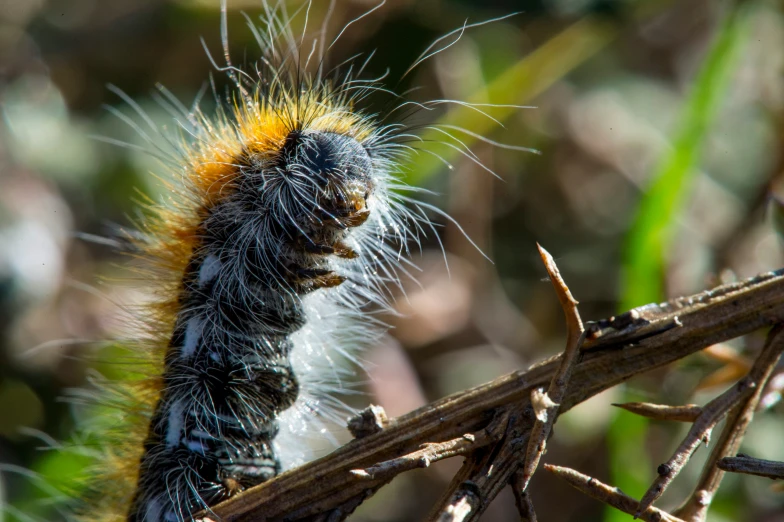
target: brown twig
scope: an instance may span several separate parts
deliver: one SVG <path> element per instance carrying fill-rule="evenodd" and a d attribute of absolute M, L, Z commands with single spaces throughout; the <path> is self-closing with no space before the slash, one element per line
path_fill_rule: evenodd
<path fill-rule="evenodd" d="M 580 491 L 617 509 L 626 513 L 632 514 L 636 512 L 639 504 L 635 499 L 625 494 L 619 489 L 605 484 L 592 477 L 582 474 L 570 468 L 545 464 L 544 468 L 548 471 L 563 479 Z M 654 507 L 649 507 L 635 516 L 649 522 L 683 522 L 678 518 Z"/>
<path fill-rule="evenodd" d="M 637 402 L 632 403 L 612 404 L 613 406 L 621 408 L 635 414 L 656 420 L 687 422 L 694 422 L 702 412 L 702 407 L 692 404 L 679 406 L 661 405 L 649 403 Z"/>
<path fill-rule="evenodd" d="M 379 432 L 389 425 L 389 420 L 385 411 L 381 406 L 371 404 L 348 420 L 347 427 L 350 433 L 357 439 Z"/>
<path fill-rule="evenodd" d="M 661 496 L 688 461 L 701 442 L 707 443 L 713 428 L 730 410 L 751 394 L 756 384 L 748 379 L 744 379 L 705 405 L 686 436 L 673 455 L 666 463 L 660 465 L 657 469 L 658 476 L 642 498 L 636 516 L 647 509 L 656 500 Z"/>
<path fill-rule="evenodd" d="M 730 414 L 720 437 L 709 456 L 695 490 L 687 501 L 675 513 L 688 522 L 700 522 L 704 520 L 713 497 L 719 486 L 725 472 L 718 467 L 718 461 L 724 457 L 736 454 L 765 387 L 784 349 L 784 326 L 778 324 L 769 332 L 765 345 L 753 364 L 747 378 L 756 385 L 752 394 L 734 410 Z"/>
<path fill-rule="evenodd" d="M 773 461 L 754 458 L 740 454 L 735 457 L 723 457 L 717 464 L 720 469 L 725 471 L 737 473 L 750 474 L 764 477 L 776 480 L 784 480 L 784 462 Z"/>
<path fill-rule="evenodd" d="M 514 473 L 514 474 L 510 485 L 514 494 L 515 502 L 520 518 L 520 522 L 537 522 L 537 518 L 530 494 L 527 489 L 523 488 L 521 483 L 522 477 L 520 470 Z"/>
<path fill-rule="evenodd" d="M 358 478 L 368 480 L 373 480 L 393 477 L 402 472 L 414 469 L 428 467 L 432 462 L 472 452 L 480 448 L 497 441 L 502 437 L 507 427 L 509 416 L 507 412 L 496 417 L 491 424 L 478 432 L 465 434 L 460 437 L 440 443 L 425 443 L 421 449 L 404 456 L 379 463 L 365 469 L 358 469 L 350 471 Z"/>
<path fill-rule="evenodd" d="M 358 481 L 350 471 L 363 468 L 416 451 L 423 443 L 449 440 L 481 429 L 491 421 L 494 411 L 504 407 L 530 408 L 530 391 L 549 384 L 559 365 L 557 358 L 539 364 L 525 371 L 514 372 L 489 383 L 445 398 L 391 421 L 388 427 L 376 433 L 349 443 L 327 456 L 285 473 L 214 507 L 215 517 L 234 522 L 249 522 L 260 519 L 262 513 L 267 522 L 304 519 L 329 511 L 353 498 L 363 498 L 384 481 Z M 561 414 L 583 401 L 638 374 L 661 367 L 713 344 L 731 339 L 784 320 L 784 271 L 764 274 L 743 282 L 726 285 L 692 296 L 674 300 L 663 306 L 643 307 L 609 320 L 586 325 L 587 336 L 559 410 Z M 477 450 L 479 455 L 496 445 Z"/>
<path fill-rule="evenodd" d="M 485 453 L 478 459 L 469 459 L 448 490 L 431 519 L 439 521 L 455 520 L 458 512 L 461 521 L 477 520 L 489 502 L 507 482 L 511 485 L 518 500 L 518 507 L 528 520 L 535 516 L 530 498 L 526 495 L 522 497 L 546 447 L 546 441 L 556 417 L 581 346 L 585 338 L 583 326 L 576 306 L 577 302 L 572 296 L 550 254 L 537 244 L 541 257 L 565 314 L 568 331 L 566 347 L 558 368 L 551 379 L 547 393 L 543 388 L 532 389 L 530 397 L 530 405 L 523 405 L 517 416 L 513 416 L 506 438 L 500 442 L 494 451 Z M 521 468 L 519 464 L 523 441 L 528 440 L 524 463 Z M 530 415 L 525 414 L 533 406 L 535 420 L 530 428 Z"/>
<path fill-rule="evenodd" d="M 466 434 L 460 437 L 440 443 L 425 443 L 423 448 L 402 457 L 385 461 L 364 469 L 358 469 L 350 471 L 359 479 L 368 480 L 380 479 L 388 476 L 393 477 L 400 473 L 414 469 L 428 467 L 431 463 L 448 458 L 469 453 L 492 442 L 495 438 L 485 434 L 485 430 L 479 432 L 486 435 L 478 437 L 472 434 Z"/>
<path fill-rule="evenodd" d="M 546 393 L 539 389 L 532 391 L 531 402 L 537 415 L 529 440 L 524 462 L 516 485 L 525 491 L 546 448 L 546 442 L 556 418 L 581 347 L 585 338 L 585 331 L 577 307 L 578 302 L 574 298 L 562 277 L 551 255 L 537 243 L 538 250 L 564 312 L 567 328 L 567 336 L 566 347 L 561 358 L 559 366 L 552 378 Z"/>
<path fill-rule="evenodd" d="M 527 444 L 533 416 L 530 412 L 526 415 L 512 414 L 504 437 L 498 444 L 484 448 L 468 459 L 452 481 L 441 501 L 437 503 L 436 507 L 429 518 L 430 522 L 473 522 L 479 519 L 493 498 L 510 482 L 513 474 L 519 468 L 519 456 Z"/>

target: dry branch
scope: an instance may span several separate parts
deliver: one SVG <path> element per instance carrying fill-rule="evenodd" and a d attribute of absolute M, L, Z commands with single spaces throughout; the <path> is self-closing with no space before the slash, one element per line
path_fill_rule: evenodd
<path fill-rule="evenodd" d="M 726 457 L 721 459 L 717 464 L 719 468 L 725 471 L 739 473 L 756 475 L 776 480 L 784 480 L 784 462 L 779 462 L 754 458 L 740 454 L 735 457 Z"/>
<path fill-rule="evenodd" d="M 561 363 L 558 357 L 521 371 L 517 371 L 486 384 L 447 397 L 391 421 L 388 427 L 376 433 L 349 443 L 327 456 L 290 471 L 216 506 L 212 518 L 229 522 L 292 520 L 314 520 L 323 514 L 336 513 L 339 521 L 355 506 L 390 479 L 358 480 L 350 470 L 363 469 L 417 451 L 424 444 L 435 441 L 448 441 L 482 429 L 489 424 L 500 409 L 513 408 L 514 412 L 532 412 L 530 394 L 534 389 L 548 386 Z M 677 299 L 665 304 L 641 307 L 616 317 L 586 325 L 587 335 L 559 409 L 561 414 L 577 404 L 636 375 L 658 368 L 712 345 L 784 321 L 784 271 L 760 275 L 747 281 L 726 285 L 690 297 Z M 476 471 L 482 455 L 500 449 L 497 444 L 476 450 L 466 461 L 476 467 L 466 470 L 467 476 Z M 490 496 L 506 484 L 488 484 L 482 492 Z M 746 412 L 760 386 L 738 411 Z M 477 500 L 485 505 L 493 496 Z M 466 507 L 464 502 L 455 508 Z M 524 422 L 521 415 L 516 422 Z"/>
<path fill-rule="evenodd" d="M 688 461 L 702 441 L 707 444 L 713 427 L 726 415 L 728 411 L 740 403 L 744 399 L 750 395 L 756 384 L 748 379 L 745 379 L 733 386 L 722 394 L 705 405 L 683 441 L 668 462 L 660 465 L 657 469 L 658 475 L 654 482 L 641 499 L 639 508 L 636 513 L 637 517 L 661 496 Z"/>
<path fill-rule="evenodd" d="M 544 468 L 548 471 L 565 480 L 571 485 L 580 491 L 621 511 L 631 514 L 638 513 L 634 516 L 648 522 L 684 522 L 678 518 L 651 506 L 639 513 L 637 500 L 624 494 L 620 489 L 604 484 L 596 479 L 578 472 L 569 468 L 545 464 Z"/>
<path fill-rule="evenodd" d="M 511 485 L 513 492 L 517 509 L 520 516 L 520 522 L 537 522 L 537 518 L 530 494 L 526 489 L 522 487 L 522 476 L 520 470 L 513 475 L 513 477 Z"/>
<path fill-rule="evenodd" d="M 515 414 L 510 415 L 508 425 L 503 440 L 493 447 L 485 448 L 468 459 L 450 484 L 445 494 L 429 518 L 430 522 L 473 522 L 479 519 L 491 500 L 510 482 L 514 473 L 520 465 L 519 457 L 527 444 L 533 416 L 528 410 L 521 415 Z M 462 516 L 456 517 L 451 514 L 459 510 Z"/>
<path fill-rule="evenodd" d="M 784 349 L 784 326 L 778 325 L 769 332 L 765 345 L 753 365 L 747 378 L 756 385 L 753 393 L 734 410 L 729 415 L 725 426 L 704 467 L 703 472 L 693 493 L 683 506 L 674 513 L 689 522 L 700 522 L 706 519 L 707 511 L 724 475 L 724 471 L 718 467 L 718 463 L 722 458 L 736 454 L 765 388 Z"/>
<path fill-rule="evenodd" d="M 513 487 L 520 487 L 522 492 L 526 490 L 531 479 L 546 448 L 546 442 L 556 418 L 581 347 L 585 338 L 585 331 L 577 307 L 578 302 L 574 298 L 563 279 L 551 255 L 543 248 L 537 244 L 541 257 L 564 312 L 567 328 L 567 342 L 557 370 L 551 379 L 548 390 L 544 394 L 538 389 L 532 392 L 531 400 L 536 416 L 536 420 L 532 429 L 523 465 Z"/>
<path fill-rule="evenodd" d="M 508 424 L 509 414 L 498 415 L 494 421 L 484 429 L 474 434 L 465 434 L 460 437 L 441 443 L 425 443 L 421 449 L 404 456 L 377 464 L 366 469 L 359 469 L 350 471 L 358 478 L 368 480 L 374 480 L 386 477 L 393 477 L 402 472 L 418 468 L 428 467 L 432 462 L 468 453 L 498 440 L 503 436 Z"/>
<path fill-rule="evenodd" d="M 702 412 L 702 407 L 692 404 L 678 406 L 662 405 L 639 402 L 615 404 L 612 405 L 626 410 L 632 413 L 652 419 L 659 420 L 687 422 L 694 422 Z"/>
<path fill-rule="evenodd" d="M 492 448 L 471 456 L 451 483 L 429 520 L 440 522 L 470 522 L 478 519 L 489 503 L 503 487 L 510 483 L 515 491 L 518 507 L 526 520 L 536 519 L 530 497 L 523 495 L 546 447 L 546 441 L 557 416 L 560 402 L 564 396 L 570 376 L 585 337 L 583 325 L 577 310 L 577 303 L 563 280 L 553 259 L 547 251 L 537 244 L 542 259 L 565 315 L 568 330 L 566 347 L 556 371 L 550 381 L 548 391 L 538 387 L 531 392 L 529 404 L 523 405 L 513 414 L 514 404 L 503 408 L 504 415 L 509 421 L 504 437 Z M 522 455 L 524 446 L 527 451 Z M 521 467 L 520 460 L 525 459 Z"/>

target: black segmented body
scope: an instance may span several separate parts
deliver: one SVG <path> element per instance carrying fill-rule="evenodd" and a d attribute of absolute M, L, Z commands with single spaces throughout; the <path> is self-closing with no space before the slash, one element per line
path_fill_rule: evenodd
<path fill-rule="evenodd" d="M 236 161 L 237 174 L 231 191 L 206 212 L 200 227 L 201 238 L 184 273 L 178 315 L 165 360 L 164 387 L 149 428 L 140 469 L 140 481 L 127 518 L 128 522 L 179 522 L 241 490 L 269 479 L 281 471 L 272 443 L 278 429 L 276 416 L 295 402 L 299 386 L 288 359 L 292 346 L 289 336 L 305 324 L 302 295 L 321 288 L 339 285 L 345 278 L 332 270 L 329 255 L 352 259 L 357 254 L 343 243 L 350 228 L 361 225 L 367 218 L 366 200 L 372 190 L 370 155 L 360 143 L 348 136 L 318 131 L 292 131 L 277 156 L 257 159 L 248 154 Z"/>

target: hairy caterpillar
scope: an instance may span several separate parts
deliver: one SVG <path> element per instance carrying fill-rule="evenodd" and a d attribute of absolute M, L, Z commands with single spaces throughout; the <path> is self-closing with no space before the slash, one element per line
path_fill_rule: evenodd
<path fill-rule="evenodd" d="M 345 328 L 366 339 L 376 323 L 365 311 L 368 305 L 386 305 L 385 284 L 394 283 L 408 238 L 428 222 L 421 207 L 406 208 L 405 186 L 395 180 L 411 136 L 409 127 L 361 112 L 359 106 L 368 93 L 384 90 L 376 81 L 361 80 L 362 68 L 346 65 L 343 72 L 325 73 L 325 25 L 313 39 L 293 34 L 291 20 L 283 7 L 266 7 L 261 27 L 252 27 L 264 55 L 257 70 L 248 73 L 232 66 L 227 53 L 225 70 L 234 85 L 229 107 L 209 116 L 182 108 L 164 92 L 169 104 L 179 113 L 188 139 L 175 144 L 175 154 L 163 153 L 180 182 L 172 184 L 170 202 L 152 206 L 140 232 L 130 238 L 154 274 L 157 300 L 144 313 L 154 340 L 147 354 L 151 377 L 136 383 L 128 416 L 141 420 L 113 431 L 130 441 L 116 447 L 134 449 L 107 459 L 107 469 L 93 495 L 97 502 L 79 517 L 83 520 L 150 522 L 181 522 L 234 494 L 273 477 L 282 469 L 276 437 L 283 417 L 308 410 L 313 402 L 328 399 L 312 395 L 301 366 L 315 364 L 327 345 L 341 345 Z M 158 136 L 139 129 L 156 148 Z M 311 5 L 301 7 L 306 20 Z"/>

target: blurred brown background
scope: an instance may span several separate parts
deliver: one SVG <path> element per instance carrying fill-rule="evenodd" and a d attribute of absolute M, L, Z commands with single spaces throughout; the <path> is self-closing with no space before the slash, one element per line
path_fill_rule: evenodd
<path fill-rule="evenodd" d="M 474 142 L 471 149 L 501 180 L 446 148 L 436 149 L 455 166 L 452 171 L 423 155 L 413 163 L 409 181 L 439 193 L 426 199 L 450 213 L 493 261 L 491 265 L 452 224 L 436 217 L 450 272 L 435 237 L 427 238 L 413 260 L 423 269 L 401 298 L 389 337 L 366 354 L 370 375 L 364 397 L 351 399 L 358 407 L 372 400 L 396 416 L 442 396 L 527 366 L 564 348 L 563 316 L 535 251 L 537 240 L 554 255 L 586 321 L 612 315 L 622 307 L 695 292 L 724 280 L 745 277 L 784 266 L 777 224 L 782 220 L 775 196 L 782 193 L 782 143 L 784 124 L 784 17 L 778 1 L 737 4 L 722 1 L 476 0 L 394 0 L 350 28 L 331 53 L 332 63 L 377 49 L 366 76 L 377 77 L 390 68 L 390 83 L 399 93 L 418 85 L 412 99 L 482 99 L 537 107 L 533 109 L 487 110 L 504 123 L 504 128 L 469 113 L 456 116 L 470 129 L 502 143 L 539 149 L 539 155 Z M 59 399 L 71 388 L 85 386 L 92 372 L 111 373 L 110 356 L 95 350 L 119 331 L 116 303 L 134 299 L 132 287 L 100 283 L 98 276 L 112 278 L 122 260 L 109 246 L 83 240 L 79 234 L 108 235 L 115 224 L 128 225 L 136 190 L 156 196 L 161 189 L 150 174 L 162 168 L 149 154 L 96 141 L 95 135 L 142 145 L 138 135 L 103 106 L 129 109 L 106 85 L 116 85 L 142 106 L 159 125 L 171 125 L 170 118 L 151 96 L 157 82 L 163 84 L 188 105 L 213 71 L 199 38 L 220 58 L 219 0 L 0 0 L 0 501 L 9 520 L 55 520 L 41 475 L 65 482 L 82 464 L 38 447 L 70 440 L 79 412 Z M 610 404 L 631 398 L 667 403 L 704 402 L 722 390 L 704 379 L 722 365 L 700 354 L 665 370 L 633 380 L 623 389 L 611 390 L 560 417 L 545 462 L 570 466 L 639 496 L 688 427 L 621 416 Z M 641 301 L 622 281 L 630 238 L 637 233 L 635 215 L 665 157 L 679 148 L 677 136 L 699 100 L 694 85 L 730 13 L 744 17 L 745 28 L 733 43 L 735 52 L 709 118 L 688 183 L 671 188 L 682 198 L 671 224 L 662 295 Z M 397 478 L 353 516 L 356 521 L 420 520 L 461 463 L 454 459 Z M 709 520 L 784 521 L 784 498 L 762 478 L 727 476 Z M 531 489 L 541 521 L 629 520 L 540 472 Z M 784 460 L 784 408 L 779 404 L 755 418 L 743 449 L 757 457 Z M 260 15 L 260 0 L 229 0 L 229 31 L 235 63 L 252 63 L 259 49 L 239 12 Z M 518 16 L 467 31 L 460 42 L 431 59 L 397 85 L 397 79 L 435 38 L 463 25 L 518 11 Z M 703 448 L 659 504 L 665 508 L 684 499 L 707 452 Z M 332 23 L 335 31 L 376 3 L 362 0 L 340 0 Z M 484 517 L 489 521 L 518 520 L 510 493 L 503 493 Z M 759 349 L 759 335 L 730 343 L 741 354 Z M 311 16 L 315 28 L 328 3 L 316 0 Z M 423 116 L 425 122 L 449 117 L 443 109 Z"/>

